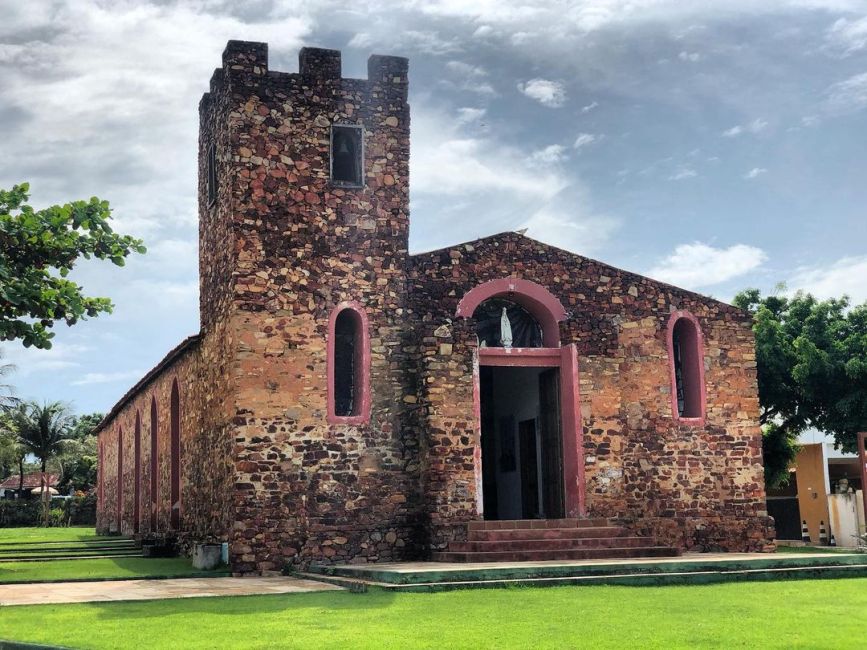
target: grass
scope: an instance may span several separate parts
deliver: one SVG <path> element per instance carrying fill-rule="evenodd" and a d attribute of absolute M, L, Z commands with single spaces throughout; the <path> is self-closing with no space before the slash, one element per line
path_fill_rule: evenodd
<path fill-rule="evenodd" d="M 0 584 L 26 582 L 121 578 L 200 575 L 204 572 L 193 568 L 189 558 L 163 558 L 121 557 L 115 558 L 40 561 L 34 562 L 0 562 Z M 225 575 L 225 569 L 210 573 L 216 575 Z"/>
<path fill-rule="evenodd" d="M 801 553 L 806 554 L 829 553 L 853 553 L 857 552 L 855 548 L 823 546 L 777 546 L 776 551 L 778 553 Z"/>
<path fill-rule="evenodd" d="M 152 648 L 620 648 L 854 648 L 863 646 L 863 612 L 867 606 L 867 578 L 719 584 L 698 586 L 646 587 L 606 586 L 477 590 L 426 594 L 375 592 L 360 594 L 341 592 L 223 598 L 201 598 L 139 602 L 6 607 L 0 617 L 0 638 L 65 645 L 77 648 L 147 647 Z"/>
<path fill-rule="evenodd" d="M 17 528 L 0 528 L 0 545 L 25 544 L 29 543 L 70 541 L 83 542 L 103 540 L 112 538 L 101 537 L 96 535 L 93 527 L 60 527 L 52 528 L 30 527 L 19 527 Z"/>

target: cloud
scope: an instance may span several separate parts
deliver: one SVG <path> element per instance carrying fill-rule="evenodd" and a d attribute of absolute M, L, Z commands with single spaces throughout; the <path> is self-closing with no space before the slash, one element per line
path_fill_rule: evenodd
<path fill-rule="evenodd" d="M 867 107 L 867 72 L 851 76 L 847 79 L 831 85 L 827 90 L 824 105 L 827 112 L 834 114 L 845 114 L 857 112 Z"/>
<path fill-rule="evenodd" d="M 738 244 L 725 248 L 715 248 L 701 242 L 678 245 L 672 253 L 663 259 L 647 272 L 649 276 L 674 285 L 692 289 L 719 284 L 753 271 L 767 260 L 767 254 L 761 249 L 750 245 Z"/>
<path fill-rule="evenodd" d="M 694 52 L 681 51 L 678 55 L 678 58 L 682 61 L 694 63 L 700 61 L 702 57 L 700 53 Z"/>
<path fill-rule="evenodd" d="M 543 166 L 550 165 L 562 162 L 568 159 L 565 146 L 557 144 L 553 144 L 533 152 L 528 159 L 528 163 L 535 166 Z"/>
<path fill-rule="evenodd" d="M 126 382 L 129 380 L 137 380 L 143 376 L 144 371 L 136 369 L 136 370 L 113 372 L 87 372 L 78 379 L 71 382 L 71 384 L 76 386 L 118 382 Z"/>
<path fill-rule="evenodd" d="M 621 225 L 619 220 L 608 216 L 582 212 L 578 206 L 582 203 L 574 203 L 571 209 L 563 205 L 547 206 L 533 214 L 523 225 L 527 230 L 527 235 L 533 238 L 563 249 L 583 254 L 587 254 L 605 244 Z"/>
<path fill-rule="evenodd" d="M 581 112 L 586 114 L 592 111 L 599 106 L 598 102 L 594 101 L 589 104 L 584 106 L 581 108 Z"/>
<path fill-rule="evenodd" d="M 477 122 L 484 117 L 487 112 L 485 108 L 461 107 L 457 109 L 458 117 L 457 119 L 459 124 L 467 124 Z"/>
<path fill-rule="evenodd" d="M 520 92 L 546 106 L 553 108 L 561 107 L 566 102 L 566 94 L 564 85 L 560 82 L 538 78 L 523 83 L 519 83 L 517 87 Z"/>
<path fill-rule="evenodd" d="M 696 171 L 691 168 L 685 167 L 681 167 L 668 177 L 668 180 L 673 181 L 678 181 L 696 177 L 698 175 Z"/>
<path fill-rule="evenodd" d="M 453 60 L 446 63 L 446 67 L 449 71 L 461 76 L 470 77 L 482 77 L 487 76 L 487 72 L 482 66 L 476 66 L 457 60 Z"/>
<path fill-rule="evenodd" d="M 573 149 L 580 149 L 593 143 L 597 140 L 597 136 L 593 134 L 587 133 L 579 133 L 579 134 L 573 144 Z"/>
<path fill-rule="evenodd" d="M 767 172 L 767 169 L 763 168 L 755 167 L 750 170 L 742 177 L 749 180 L 754 179 L 763 174 Z"/>
<path fill-rule="evenodd" d="M 768 122 L 761 118 L 757 118 L 748 124 L 740 125 L 735 125 L 721 134 L 725 137 L 736 137 L 746 133 L 758 134 L 768 126 Z"/>
<path fill-rule="evenodd" d="M 799 290 L 808 292 L 821 299 L 832 298 L 838 298 L 845 294 L 849 296 L 854 304 L 860 304 L 867 301 L 867 283 L 863 282 L 867 275 L 867 256 L 848 256 L 840 259 L 829 266 L 816 266 L 799 268 L 786 284 L 792 292 Z"/>
<path fill-rule="evenodd" d="M 56 371 L 80 366 L 85 356 L 92 348 L 83 344 L 55 342 L 51 349 L 45 350 L 33 348 L 25 348 L 22 344 L 16 343 L 4 343 L 2 348 L 4 353 L 4 362 L 14 364 L 17 368 L 16 376 L 26 377 L 32 374 Z M 54 331 L 60 331 L 66 327 L 62 323 L 55 326 Z"/>
<path fill-rule="evenodd" d="M 854 20 L 846 18 L 840 18 L 827 30 L 826 35 L 827 48 L 831 51 L 845 57 L 864 49 L 867 45 L 867 16 Z"/>

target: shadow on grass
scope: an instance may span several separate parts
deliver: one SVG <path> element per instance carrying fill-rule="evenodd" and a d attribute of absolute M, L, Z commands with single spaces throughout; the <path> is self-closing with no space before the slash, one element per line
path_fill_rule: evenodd
<path fill-rule="evenodd" d="M 390 607 L 398 595 L 393 592 L 376 589 L 363 593 L 354 593 L 347 591 L 332 591 L 312 593 L 298 593 L 225 596 L 210 596 L 144 601 L 107 602 L 88 603 L 88 607 L 98 610 L 100 619 L 104 621 L 164 618 L 168 616 L 210 615 L 222 617 L 238 617 L 255 624 L 255 615 L 278 614 L 282 612 L 301 612 L 311 610 L 322 613 L 325 618 L 319 620 L 319 625 L 327 623 L 327 612 L 366 611 Z M 303 624 L 303 619 L 294 620 L 294 624 Z"/>

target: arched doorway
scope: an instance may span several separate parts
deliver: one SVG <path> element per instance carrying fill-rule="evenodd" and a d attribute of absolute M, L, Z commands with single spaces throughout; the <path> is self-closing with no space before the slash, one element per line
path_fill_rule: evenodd
<path fill-rule="evenodd" d="M 460 302 L 456 316 L 473 319 L 478 345 L 476 360 L 475 407 L 477 416 L 476 475 L 477 509 L 486 519 L 547 519 L 583 515 L 583 467 L 578 396 L 577 354 L 573 345 L 560 347 L 559 323 L 567 317 L 562 304 L 544 287 L 531 281 L 507 278 L 488 282 L 471 289 Z"/>

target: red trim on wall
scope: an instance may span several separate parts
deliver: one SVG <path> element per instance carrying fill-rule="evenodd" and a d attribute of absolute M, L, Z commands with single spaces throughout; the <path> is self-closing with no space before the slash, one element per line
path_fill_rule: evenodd
<path fill-rule="evenodd" d="M 139 411 L 136 412 L 134 435 L 134 518 L 133 525 L 134 533 L 138 533 L 140 528 L 140 508 L 141 486 L 141 424 Z"/>
<path fill-rule="evenodd" d="M 471 318 L 481 303 L 491 298 L 505 298 L 523 306 L 535 317 L 542 329 L 543 345 L 549 348 L 560 348 L 559 323 L 566 319 L 567 313 L 561 302 L 547 288 L 532 281 L 514 278 L 503 278 L 486 282 L 475 287 L 465 294 L 459 303 L 456 312 L 456 317 Z"/>
<path fill-rule="evenodd" d="M 474 366 L 474 410 L 478 434 L 474 457 L 477 491 L 477 508 L 481 516 L 483 509 L 481 456 L 475 463 L 475 452 L 481 453 L 480 436 L 480 395 L 478 375 L 478 366 L 519 367 L 555 367 L 560 369 L 561 436 L 563 469 L 565 517 L 582 517 L 586 515 L 585 500 L 585 481 L 583 451 L 583 424 L 580 411 L 579 376 L 577 349 L 574 343 L 561 348 L 484 348 L 478 349 Z"/>
<path fill-rule="evenodd" d="M 701 426 L 705 423 L 706 415 L 706 388 L 705 381 L 703 333 L 698 319 L 690 312 L 681 310 L 673 312 L 669 319 L 667 327 L 667 347 L 669 362 L 672 416 L 675 421 L 684 424 Z M 681 417 L 678 410 L 677 397 L 677 386 L 675 368 L 673 338 L 675 326 L 682 318 L 691 323 L 695 333 L 694 352 L 697 361 L 694 368 L 683 368 L 685 382 L 697 383 L 699 395 L 700 415 L 696 417 Z"/>
<path fill-rule="evenodd" d="M 369 323 L 367 315 L 362 305 L 356 301 L 344 301 L 335 306 L 329 317 L 327 341 L 327 423 L 332 424 L 359 425 L 369 422 L 371 405 L 370 376 L 371 356 L 369 334 Z M 338 315 L 346 309 L 353 311 L 358 318 L 361 338 L 360 345 L 356 350 L 357 357 L 355 367 L 356 373 L 355 382 L 356 389 L 360 394 L 361 400 L 357 407 L 357 414 L 346 416 L 335 415 L 334 375 L 335 375 L 334 361 L 335 328 Z"/>
<path fill-rule="evenodd" d="M 123 490 L 123 432 L 122 427 L 118 427 L 118 439 L 117 462 L 117 505 L 116 519 L 118 532 L 122 533 Z"/>
<path fill-rule="evenodd" d="M 152 396 L 151 409 L 150 434 L 150 531 L 155 532 L 157 528 L 158 488 L 158 412 L 155 396 Z"/>
<path fill-rule="evenodd" d="M 181 521 L 181 486 L 180 463 L 181 450 L 180 421 L 180 400 L 178 383 L 176 377 L 172 384 L 170 403 L 170 444 L 171 448 L 170 507 L 170 523 L 173 530 L 179 530 Z"/>

